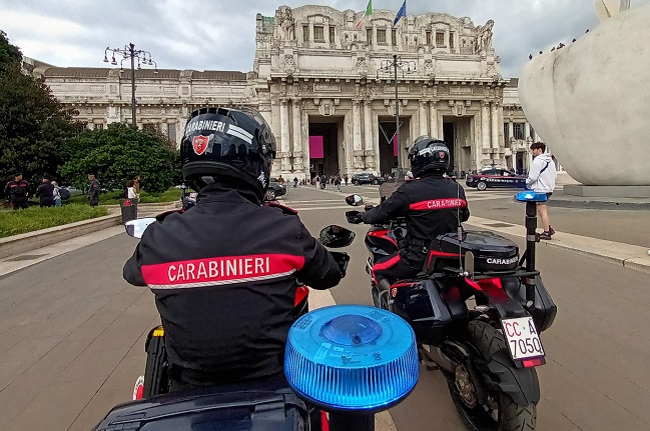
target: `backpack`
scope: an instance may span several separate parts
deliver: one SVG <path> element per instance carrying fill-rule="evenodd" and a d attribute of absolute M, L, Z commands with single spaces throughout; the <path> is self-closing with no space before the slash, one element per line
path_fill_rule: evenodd
<path fill-rule="evenodd" d="M 63 187 L 59 189 L 60 197 L 61 195 L 61 200 L 66 200 L 70 198 L 71 196 L 70 192 L 67 188 Z"/>

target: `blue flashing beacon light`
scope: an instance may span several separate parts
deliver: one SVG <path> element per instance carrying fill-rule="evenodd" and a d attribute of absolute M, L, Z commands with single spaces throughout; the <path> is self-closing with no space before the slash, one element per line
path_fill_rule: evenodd
<path fill-rule="evenodd" d="M 409 394 L 417 383 L 419 372 L 418 354 L 413 331 L 409 324 L 397 315 L 379 308 L 357 305 L 338 305 L 318 309 L 304 315 L 295 322 L 289 331 L 285 356 L 285 374 L 292 388 L 303 398 L 328 411 L 355 411 L 372 413 L 387 409 L 399 402 Z"/>
<path fill-rule="evenodd" d="M 536 192 L 528 190 L 529 191 L 525 191 L 519 192 L 515 195 L 515 200 L 519 202 L 546 202 L 548 198 L 546 193 L 540 192 Z"/>

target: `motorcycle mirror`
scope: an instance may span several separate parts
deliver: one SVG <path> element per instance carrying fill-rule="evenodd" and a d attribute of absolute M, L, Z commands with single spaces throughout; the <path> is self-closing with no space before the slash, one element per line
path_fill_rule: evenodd
<path fill-rule="evenodd" d="M 152 223 L 156 221 L 156 218 L 142 218 L 140 219 L 132 220 L 125 223 L 125 229 L 128 235 L 135 238 L 141 238 L 146 228 Z"/>
<path fill-rule="evenodd" d="M 348 246 L 352 243 L 356 235 L 354 232 L 343 227 L 335 225 L 331 225 L 321 229 L 319 236 L 319 242 L 325 246 L 333 248 L 340 248 Z"/>
<path fill-rule="evenodd" d="M 363 205 L 364 201 L 362 196 L 354 194 L 349 196 L 345 198 L 346 203 L 351 206 L 359 206 Z"/>

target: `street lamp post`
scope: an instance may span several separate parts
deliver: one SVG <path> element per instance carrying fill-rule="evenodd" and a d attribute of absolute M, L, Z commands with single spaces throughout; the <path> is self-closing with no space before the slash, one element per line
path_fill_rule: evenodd
<path fill-rule="evenodd" d="M 136 50 L 134 44 L 130 42 L 130 44 L 121 49 L 107 47 L 105 50 L 104 62 L 109 62 L 107 55 L 109 51 L 113 53 L 111 64 L 117 66 L 117 62 L 115 58 L 115 53 L 123 55 L 123 60 L 129 58 L 130 58 L 131 68 L 131 93 L 132 99 L 131 103 L 132 117 L 132 126 L 137 128 L 136 118 L 135 77 L 135 59 L 139 60 L 138 61 L 137 69 L 141 69 L 141 59 L 144 65 L 155 65 L 154 73 L 158 73 L 157 68 L 157 63 L 152 60 L 150 52 L 142 50 Z"/>
<path fill-rule="evenodd" d="M 410 74 L 416 71 L 416 62 L 409 60 L 403 60 L 394 54 L 392 60 L 382 60 L 380 67 L 377 73 L 377 79 L 380 72 L 387 73 L 393 72 L 393 75 L 395 87 L 395 118 L 396 130 L 393 139 L 393 143 L 397 148 L 397 178 L 403 177 L 402 151 L 401 150 L 399 114 L 398 70 L 402 72 L 402 77 L 406 74 Z"/>

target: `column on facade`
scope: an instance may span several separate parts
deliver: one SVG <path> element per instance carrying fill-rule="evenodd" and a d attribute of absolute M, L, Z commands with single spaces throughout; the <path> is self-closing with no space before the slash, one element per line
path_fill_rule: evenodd
<path fill-rule="evenodd" d="M 301 118 L 301 103 L 300 99 L 292 99 L 292 106 L 292 151 L 291 158 L 292 156 L 293 171 L 302 171 L 303 167 L 302 150 L 303 152 L 302 143 L 303 139 L 302 135 Z"/>
<path fill-rule="evenodd" d="M 428 134 L 428 128 L 427 109 L 427 105 L 425 101 L 420 101 L 419 106 L 419 121 L 420 131 L 419 136 L 429 135 Z"/>
<path fill-rule="evenodd" d="M 355 99 L 356 100 L 352 100 L 352 116 L 353 134 L 352 138 L 353 144 L 353 155 L 354 159 L 353 166 L 356 169 L 363 169 L 363 165 L 362 158 L 363 153 L 361 131 L 361 116 L 360 101 Z"/>
<path fill-rule="evenodd" d="M 535 129 L 533 135 L 534 133 L 533 140 L 535 142 L 539 142 L 541 141 L 540 137 Z"/>
<path fill-rule="evenodd" d="M 504 121 L 504 111 L 502 103 L 498 103 L 497 108 L 497 116 L 498 130 L 497 135 L 499 146 L 501 149 L 499 157 L 500 157 L 501 163 L 504 167 L 506 166 L 505 151 L 505 147 L 503 135 L 504 135 L 503 127 Z"/>
<path fill-rule="evenodd" d="M 482 160 L 489 159 L 490 139 L 490 120 L 489 101 L 482 101 L 481 108 L 481 144 Z"/>
<path fill-rule="evenodd" d="M 325 43 L 330 44 L 329 31 L 330 24 L 329 26 L 329 21 L 326 21 L 323 25 L 323 30 Z"/>
<path fill-rule="evenodd" d="M 491 121 L 491 147 L 497 151 L 493 151 L 493 156 L 494 158 L 498 157 L 499 139 L 499 132 L 498 113 L 498 109 L 497 102 L 492 102 L 490 109 Z"/>
<path fill-rule="evenodd" d="M 528 139 L 528 138 L 530 135 L 530 124 L 527 120 L 524 125 L 524 139 Z"/>
<path fill-rule="evenodd" d="M 281 168 L 282 172 L 290 170 L 290 141 L 289 118 L 288 99 L 284 99 L 280 101 L 280 139 L 281 141 L 280 146 Z"/>
<path fill-rule="evenodd" d="M 309 24 L 309 42 L 312 43 L 314 42 L 314 23 L 310 21 Z"/>
<path fill-rule="evenodd" d="M 431 101 L 430 104 L 430 118 L 431 122 L 430 127 L 430 136 L 436 138 L 440 138 L 440 136 L 436 136 L 438 132 L 438 111 L 437 106 L 438 102 L 436 101 Z"/>
<path fill-rule="evenodd" d="M 378 44 L 377 33 L 377 26 L 373 21 L 372 28 L 372 49 L 375 50 Z"/>
<path fill-rule="evenodd" d="M 300 113 L 301 117 L 301 136 L 303 137 L 302 144 L 302 152 L 304 171 L 304 177 L 309 180 L 310 178 L 310 160 L 309 135 L 309 120 L 308 113 L 305 111 Z"/>
<path fill-rule="evenodd" d="M 509 120 L 508 127 L 508 141 L 510 141 L 514 136 L 514 122 L 511 120 Z"/>
<path fill-rule="evenodd" d="M 445 46 L 449 48 L 451 46 L 450 39 L 450 30 L 446 28 L 444 32 Z"/>
<path fill-rule="evenodd" d="M 379 160 L 378 155 L 375 151 L 373 143 L 372 128 L 372 121 L 371 100 L 364 100 L 364 141 L 365 169 L 371 168 L 376 170 L 375 160 Z"/>

